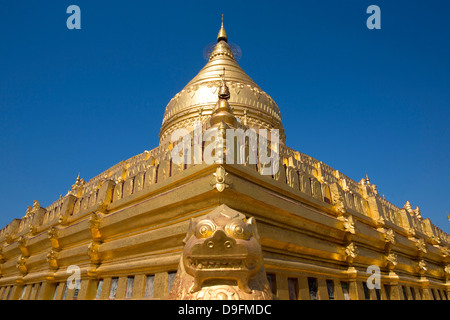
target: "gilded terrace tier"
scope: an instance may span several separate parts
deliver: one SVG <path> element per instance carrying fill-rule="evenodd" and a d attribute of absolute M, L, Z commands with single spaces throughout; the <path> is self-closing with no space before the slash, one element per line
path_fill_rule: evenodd
<path fill-rule="evenodd" d="M 402 208 L 398 208 L 378 195 L 375 186 L 363 179 L 358 183 L 319 161 L 284 146 L 280 147 L 280 171 L 274 176 L 260 175 L 258 164 L 212 165 L 173 165 L 168 146 L 160 146 L 118 164 L 88 182 L 78 178 L 70 191 L 47 208 L 41 208 L 37 200 L 22 219 L 16 219 L 0 231 L 1 259 L 0 298 L 7 299 L 31 298 L 35 299 L 70 298 L 88 299 L 129 298 L 165 298 L 175 275 L 190 217 L 197 219 L 223 204 L 257 220 L 266 271 L 274 293 L 284 300 L 293 297 L 304 299 L 314 298 L 314 285 L 307 281 L 318 281 L 317 294 L 320 299 L 329 299 L 327 286 L 333 286 L 334 298 L 364 299 L 366 268 L 371 265 L 378 265 L 382 272 L 382 283 L 387 285 L 389 298 L 412 297 L 409 289 L 404 293 L 400 288 L 404 286 L 413 288 L 414 298 L 432 299 L 449 295 L 449 236 L 426 219 L 422 219 L 418 210 L 412 210 L 409 202 Z M 81 268 L 81 290 L 66 290 L 67 270 L 72 264 Z M 386 299 L 386 292 L 382 291 L 380 296 Z"/>

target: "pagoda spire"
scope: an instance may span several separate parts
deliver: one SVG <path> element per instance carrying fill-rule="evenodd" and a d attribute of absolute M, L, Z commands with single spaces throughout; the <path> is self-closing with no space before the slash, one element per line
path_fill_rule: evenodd
<path fill-rule="evenodd" d="M 217 41 L 218 42 L 220 42 L 222 40 L 226 42 L 227 42 L 228 38 L 227 40 L 227 36 L 223 23 L 223 13 L 222 16 L 222 20 L 221 27 L 218 34 Z"/>

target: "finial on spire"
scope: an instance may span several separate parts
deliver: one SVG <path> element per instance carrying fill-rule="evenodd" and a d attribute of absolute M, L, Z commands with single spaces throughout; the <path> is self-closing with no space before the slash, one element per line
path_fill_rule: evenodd
<path fill-rule="evenodd" d="M 224 28 L 223 21 L 223 13 L 222 16 L 222 21 L 220 30 L 217 38 L 217 42 L 220 42 L 222 40 L 226 42 L 227 42 L 227 35 Z"/>

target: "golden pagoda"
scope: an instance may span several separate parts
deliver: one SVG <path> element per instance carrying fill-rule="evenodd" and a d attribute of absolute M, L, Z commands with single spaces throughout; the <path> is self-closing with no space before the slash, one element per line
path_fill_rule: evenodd
<path fill-rule="evenodd" d="M 119 163 L 86 182 L 79 176 L 66 195 L 44 208 L 36 200 L 21 219 L 15 219 L 0 231 L 0 300 L 217 299 L 347 300 L 448 300 L 450 293 L 450 236 L 422 216 L 419 208 L 414 209 L 408 200 L 402 209 L 384 199 L 367 177 L 356 182 L 322 162 L 285 146 L 285 135 L 278 106 L 241 68 L 236 61 L 222 22 L 216 43 L 205 66 L 167 105 L 161 126 L 159 146 Z M 252 156 L 251 134 L 245 135 L 243 144 L 230 146 L 228 140 L 215 140 L 230 132 L 256 133 L 256 138 L 273 157 L 271 164 L 276 168 L 268 173 L 266 163 Z M 199 161 L 198 154 L 214 145 L 213 161 Z M 219 161 L 222 150 L 224 155 L 236 150 L 231 161 Z M 216 139 L 203 141 L 204 132 L 214 132 Z M 262 136 L 263 129 L 272 132 L 265 142 Z"/>

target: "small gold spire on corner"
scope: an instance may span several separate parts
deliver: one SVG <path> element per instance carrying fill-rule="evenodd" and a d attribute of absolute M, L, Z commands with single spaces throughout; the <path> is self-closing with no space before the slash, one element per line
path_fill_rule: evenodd
<path fill-rule="evenodd" d="M 220 30 L 218 34 L 217 41 L 218 42 L 220 42 L 222 40 L 226 42 L 227 42 L 227 36 L 226 32 L 224 28 L 223 21 L 223 13 L 222 16 L 222 22 Z"/>
<path fill-rule="evenodd" d="M 224 128 L 224 124 L 229 128 L 236 128 L 238 124 L 237 119 L 236 119 L 230 106 L 228 100 L 230 97 L 230 93 L 227 85 L 225 81 L 225 68 L 223 68 L 223 73 L 221 76 L 222 80 L 219 88 L 218 97 L 219 98 L 215 108 L 213 109 L 212 114 L 209 120 L 210 126 L 220 127 Z"/>
<path fill-rule="evenodd" d="M 366 185 L 369 185 L 370 187 L 370 180 L 368 176 L 367 171 L 366 172 L 366 177 L 365 182 L 366 180 Z"/>

